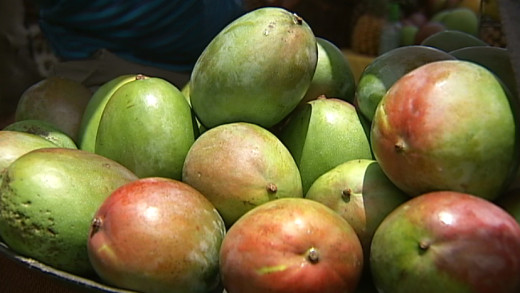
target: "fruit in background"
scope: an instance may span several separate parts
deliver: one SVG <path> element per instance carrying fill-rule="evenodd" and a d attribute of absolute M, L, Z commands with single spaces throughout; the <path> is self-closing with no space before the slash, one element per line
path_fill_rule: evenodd
<path fill-rule="evenodd" d="M 12 123 L 6 126 L 3 130 L 9 130 L 13 131 L 24 132 L 37 135 L 53 143 L 58 147 L 77 149 L 77 145 L 72 138 L 54 125 L 48 122 L 40 120 L 21 120 Z"/>
<path fill-rule="evenodd" d="M 485 68 L 472 62 L 460 60 L 444 60 L 423 65 L 400 78 L 388 91 L 379 104 L 373 120 L 371 134 L 371 144 L 374 155 L 384 172 L 395 185 L 410 195 L 414 196 L 436 190 L 450 190 L 468 193 L 492 200 L 505 190 L 516 170 L 518 163 L 518 157 L 516 109 L 511 107 L 506 93 L 495 75 Z"/>
<path fill-rule="evenodd" d="M 303 197 L 301 177 L 297 166 L 289 151 L 276 136 L 267 130 L 255 124 L 239 122 L 220 125 L 210 129 L 199 136 L 190 149 L 186 157 L 182 172 L 182 181 L 194 187 L 208 198 L 221 214 L 228 228 L 246 212 L 257 206 L 272 200 L 287 197 Z"/>
<path fill-rule="evenodd" d="M 190 83 L 189 81 L 182 87 L 181 92 L 184 96 L 189 104 L 191 109 L 190 85 Z M 202 133 L 207 130 L 200 122 L 197 118 L 195 114 L 192 109 L 192 114 L 194 121 L 193 123 L 197 125 L 199 132 L 199 134 Z"/>
<path fill-rule="evenodd" d="M 323 95 L 340 99 L 351 102 L 353 101 L 355 90 L 355 83 L 354 76 L 349 63 L 340 49 L 336 45 L 325 39 L 316 37 L 318 49 L 318 59 L 316 68 L 310 86 L 300 104 L 302 105 Z"/>
<path fill-rule="evenodd" d="M 118 89 L 126 83 L 136 80 L 138 75 L 122 75 L 111 80 L 103 84 L 94 92 L 83 113 L 79 129 L 78 142 L 79 149 L 95 153 L 95 146 L 97 134 L 101 117 L 107 103 Z"/>
<path fill-rule="evenodd" d="M 81 83 L 64 77 L 52 77 L 48 77 L 32 85 L 23 92 L 18 102 L 15 114 L 15 121 L 28 120 L 40 120 L 48 122 L 54 125 L 71 137 L 76 142 L 83 113 L 92 95 L 91 91 Z"/>
<path fill-rule="evenodd" d="M 394 49 L 382 55 L 378 56 L 366 67 L 362 73 L 356 90 L 355 103 L 364 117 L 371 122 L 377 106 L 388 89 L 400 78 L 405 74 L 422 65 L 436 61 L 443 60 L 456 59 L 447 53 L 437 49 L 425 46 L 408 46 Z"/>
<path fill-rule="evenodd" d="M 128 168 L 140 177 L 158 176 L 181 180 L 183 162 L 188 151 L 198 134 L 198 130 L 193 120 L 191 109 L 183 94 L 173 85 L 167 81 L 160 78 L 141 76 L 134 80 L 121 85 L 106 104 L 100 120 L 96 138 L 95 153 L 102 155 L 118 162 Z"/>
<path fill-rule="evenodd" d="M 181 93 L 183 94 L 190 106 L 191 107 L 190 87 L 190 82 L 188 81 L 181 89 Z"/>
<path fill-rule="evenodd" d="M 419 30 L 419 27 L 414 25 L 404 25 L 401 30 L 400 45 L 401 46 L 408 46 L 415 45 L 415 39 L 417 34 Z"/>
<path fill-rule="evenodd" d="M 58 147 L 57 145 L 37 135 L 23 132 L 6 130 L 0 130 L 0 180 L 4 170 L 19 157 L 33 150 L 41 148 L 47 148 Z"/>
<path fill-rule="evenodd" d="M 424 40 L 431 36 L 435 34 L 446 30 L 445 26 L 442 23 L 434 21 L 429 21 L 418 29 L 417 33 L 415 34 L 414 43 L 415 45 L 419 45 L 419 44 L 423 45 Z"/>
<path fill-rule="evenodd" d="M 385 218 L 375 233 L 372 241 L 370 266 L 375 285 L 380 292 L 444 292 L 448 293 L 477 292 L 490 292 L 511 293 L 520 291 L 520 225 L 506 212 L 491 202 L 475 196 L 462 193 L 445 191 L 424 194 L 410 200 L 397 208 Z"/>
<path fill-rule="evenodd" d="M 369 130 L 369 125 L 364 125 L 356 109 L 352 104 L 339 99 L 322 97 L 312 101 L 289 116 L 286 123 L 281 129 L 278 136 L 292 155 L 298 167 L 301 177 L 303 189 L 303 194 L 305 194 L 314 181 L 321 175 L 340 164 L 353 159 L 373 159 L 368 136 Z"/>
<path fill-rule="evenodd" d="M 164 178 L 144 178 L 125 184 L 114 191 L 103 203 L 94 215 L 90 230 L 87 247 L 90 260 L 97 274 L 106 282 L 121 288 L 135 290 L 142 292 L 175 292 L 206 293 L 216 288 L 220 283 L 218 270 L 219 250 L 226 231 L 223 220 L 214 207 L 203 195 L 189 185 L 176 180 Z"/>
<path fill-rule="evenodd" d="M 427 13 L 431 16 L 444 10 L 446 10 L 454 8 L 458 6 L 461 0 L 427 0 L 425 4 L 425 8 Z"/>
<path fill-rule="evenodd" d="M 0 236 L 10 249 L 23 256 L 34 259 L 57 269 L 82 276 L 93 276 L 94 272 L 89 261 L 86 246 L 90 223 L 94 214 L 106 197 L 119 186 L 137 179 L 133 173 L 119 164 L 102 156 L 76 149 L 60 148 L 44 148 L 32 151 L 20 157 L 7 168 L 2 179 L 0 190 Z"/>
<path fill-rule="evenodd" d="M 361 245 L 353 228 L 335 212 L 324 205 L 314 201 L 301 198 L 287 198 L 269 202 L 255 208 L 244 215 L 230 228 L 222 243 L 220 254 L 220 269 L 223 285 L 228 293 L 243 292 L 253 293 L 260 292 L 314 292 L 318 293 L 328 292 L 355 292 L 363 269 L 363 257 Z"/>
<path fill-rule="evenodd" d="M 458 3 L 458 7 L 463 7 L 467 8 L 471 10 L 476 14 L 478 15 L 481 11 L 481 0 L 461 0 L 459 4 Z M 482 0 L 485 1 L 487 0 Z"/>
<path fill-rule="evenodd" d="M 382 16 L 371 12 L 367 12 L 362 14 L 355 19 L 355 24 L 352 30 L 351 35 L 351 46 L 353 51 L 362 54 L 370 56 L 377 56 L 379 52 L 380 44 L 380 39 L 382 30 L 385 23 L 385 18 Z"/>
<path fill-rule="evenodd" d="M 235 20 L 226 27 L 213 39 L 200 56 L 195 65 L 190 80 L 190 95 L 192 107 L 199 121 L 208 128 L 231 122 L 249 122 L 268 128 L 278 123 L 296 107 L 303 98 L 310 85 L 317 63 L 317 46 L 315 37 L 310 27 L 302 18 L 282 8 L 272 7 L 264 7 L 249 12 Z"/>
<path fill-rule="evenodd" d="M 431 20 L 437 21 L 441 23 L 445 26 L 447 30 L 454 30 L 464 32 L 474 36 L 478 36 L 479 24 L 479 20 L 477 14 L 469 8 L 461 7 L 451 9 L 442 11 L 438 14 L 433 16 Z"/>
<path fill-rule="evenodd" d="M 397 188 L 386 176 L 381 169 L 376 161 L 364 159 L 362 160 L 352 160 L 341 164 L 327 172 L 314 181 L 307 193 L 305 194 L 305 198 L 317 201 L 327 206 L 338 213 L 352 226 L 359 238 L 363 248 L 365 259 L 367 262 L 370 251 L 370 244 L 374 233 L 376 229 L 385 217 L 395 208 L 409 199 L 409 196 Z"/>
<path fill-rule="evenodd" d="M 462 48 L 478 46 L 488 46 L 485 42 L 474 36 L 467 33 L 461 31 L 451 30 L 444 30 L 431 35 L 422 41 L 420 45 L 426 46 L 433 47 L 446 52 L 451 52 Z"/>
<path fill-rule="evenodd" d="M 428 22 L 428 18 L 423 11 L 422 11 L 418 9 L 403 17 L 401 21 L 403 25 L 412 25 L 418 27 L 420 27 Z"/>

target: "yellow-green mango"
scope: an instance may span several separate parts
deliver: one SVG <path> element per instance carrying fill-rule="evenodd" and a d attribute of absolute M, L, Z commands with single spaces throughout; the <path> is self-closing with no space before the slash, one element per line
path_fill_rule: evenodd
<path fill-rule="evenodd" d="M 149 177 L 154 176 L 180 179 L 183 162 L 188 151 L 198 134 L 198 129 L 189 104 L 179 89 L 169 82 L 161 78 L 141 76 L 132 81 L 125 83 L 118 88 L 106 104 L 100 120 L 96 138 L 95 153 L 105 156 L 118 162 L 128 168 L 140 177 Z"/>
<path fill-rule="evenodd" d="M 317 44 L 316 39 L 310 27 L 301 17 L 282 8 L 264 7 L 249 12 L 238 18 L 225 27 L 207 46 L 195 64 L 190 81 L 190 96 L 192 107 L 200 122 L 208 128 L 231 122 L 249 122 L 268 128 L 278 123 L 295 108 L 302 99 L 310 85 L 317 63 Z"/>
<path fill-rule="evenodd" d="M 83 114 L 78 132 L 78 145 L 80 149 L 95 153 L 95 145 L 97 133 L 101 116 L 107 103 L 117 89 L 123 85 L 136 79 L 138 75 L 121 75 L 101 85 L 94 93 L 88 103 Z"/>
<path fill-rule="evenodd" d="M 42 120 L 34 119 L 24 120 L 16 121 L 6 126 L 3 130 L 8 130 L 28 133 L 37 135 L 53 143 L 58 147 L 61 147 L 77 149 L 77 145 L 71 137 L 53 124 Z"/>
<path fill-rule="evenodd" d="M 369 125 L 361 116 L 353 105 L 346 101 L 334 98 L 323 97 L 309 102 L 305 106 L 300 108 L 289 116 L 286 123 L 277 135 L 287 147 L 296 161 L 301 175 L 304 195 L 308 190 L 313 182 L 320 176 L 340 164 L 353 159 L 373 159 L 368 135 L 369 131 Z"/>
<path fill-rule="evenodd" d="M 354 101 L 355 87 L 355 80 L 353 72 L 349 62 L 340 49 L 335 44 L 328 40 L 320 37 L 316 37 L 318 52 L 318 59 L 316 69 L 310 86 L 300 104 L 302 105 L 323 95 L 330 97 L 338 98 L 352 103 Z"/>
<path fill-rule="evenodd" d="M 0 188 L 0 238 L 16 253 L 36 260 L 60 270 L 84 276 L 93 276 L 94 272 L 88 259 L 87 242 L 90 225 L 95 212 L 105 199 L 118 187 L 137 179 L 133 173 L 116 162 L 96 154 L 76 149 L 62 148 L 40 148 L 22 155 L 5 169 Z"/>

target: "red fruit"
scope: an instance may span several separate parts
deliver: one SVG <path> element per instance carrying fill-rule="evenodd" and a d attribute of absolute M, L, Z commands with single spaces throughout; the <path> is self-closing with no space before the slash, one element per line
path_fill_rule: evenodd
<path fill-rule="evenodd" d="M 384 172 L 395 185 L 410 195 L 414 196 L 435 190 L 450 190 L 473 194 L 491 200 L 495 199 L 507 186 L 516 169 L 518 157 L 516 110 L 512 108 L 507 95 L 502 86 L 493 73 L 483 67 L 469 61 L 455 60 L 447 60 L 424 64 L 400 78 L 384 95 L 377 108 L 373 120 L 371 134 L 371 144 L 374 155 Z"/>
<path fill-rule="evenodd" d="M 340 215 L 324 205 L 315 201 L 301 198 L 284 198 L 268 202 L 255 208 L 244 215 L 230 228 L 222 244 L 220 255 L 220 268 L 223 285 L 228 293 L 245 292 L 249 293 L 272 292 L 327 293 L 354 292 L 361 275 L 363 264 L 362 248 L 354 230 Z"/>
<path fill-rule="evenodd" d="M 442 191 L 424 194 L 408 201 L 389 214 L 375 232 L 371 247 L 370 266 L 375 284 L 380 292 L 418 292 L 427 293 L 432 292 L 455 293 L 477 292 L 482 293 L 520 293 L 520 226 L 513 217 L 493 203 L 478 197 L 463 193 Z"/>
<path fill-rule="evenodd" d="M 212 204 L 200 193 L 188 185 L 179 181 L 163 178 L 147 178 L 137 180 L 121 187 L 113 192 L 98 210 L 92 223 L 88 244 L 89 257 L 95 270 L 104 281 L 118 287 L 145 292 L 196 292 L 205 293 L 215 288 L 219 284 L 218 265 L 218 253 L 225 231 L 224 222 Z"/>

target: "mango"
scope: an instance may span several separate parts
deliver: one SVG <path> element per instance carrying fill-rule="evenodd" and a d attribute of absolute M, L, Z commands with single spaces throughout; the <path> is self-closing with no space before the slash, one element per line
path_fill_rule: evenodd
<path fill-rule="evenodd" d="M 426 64 L 406 74 L 389 89 L 378 106 L 373 120 L 370 139 L 373 153 L 381 168 L 392 182 L 399 188 L 411 196 L 418 196 L 427 192 L 448 190 L 471 194 L 493 201 L 506 190 L 518 168 L 519 155 L 518 108 L 513 106 L 505 88 L 493 73 L 484 67 L 473 62 L 461 60 L 445 60 Z"/>
<path fill-rule="evenodd" d="M 83 276 L 90 276 L 94 273 L 88 258 L 87 245 L 88 233 L 92 219 L 97 209 L 113 190 L 126 183 L 136 180 L 137 176 L 121 165 L 107 158 L 81 150 L 64 148 L 42 148 L 27 153 L 16 160 L 6 169 L 0 187 L 0 237 L 16 253 L 36 260 L 60 270 Z"/>
<path fill-rule="evenodd" d="M 376 229 L 387 215 L 398 206 L 408 200 L 409 196 L 397 188 L 388 178 L 381 169 L 376 160 L 357 159 L 344 162 L 325 173 L 315 180 L 305 195 L 305 198 L 317 201 L 327 206 L 342 216 L 354 229 L 361 243 L 364 253 L 365 261 L 369 261 L 370 244 Z"/>
<path fill-rule="evenodd" d="M 279 132 L 278 136 L 291 153 L 299 169 L 301 175 L 304 195 L 318 177 L 340 164 L 353 159 L 373 159 L 368 135 L 369 131 L 369 126 L 353 105 L 340 99 L 322 97 L 307 103 L 306 107 L 300 108 L 289 116 L 286 123 Z"/>
<path fill-rule="evenodd" d="M 92 95 L 92 91 L 80 82 L 64 77 L 52 76 L 44 79 L 32 85 L 23 92 L 18 102 L 15 114 L 15 121 L 27 120 L 31 119 L 42 120 L 53 124 L 76 141 L 78 137 L 78 133 L 83 113 Z"/>
<path fill-rule="evenodd" d="M 78 132 L 78 145 L 80 149 L 95 153 L 95 147 L 97 132 L 103 111 L 106 105 L 116 90 L 123 85 L 136 79 L 138 75 L 121 75 L 103 84 L 94 92 L 83 113 Z"/>
<path fill-rule="evenodd" d="M 58 147 L 70 148 L 77 149 L 77 145 L 71 137 L 51 123 L 41 120 L 30 119 L 28 120 L 23 120 L 14 122 L 6 126 L 3 130 L 9 130 L 13 131 L 24 132 L 37 135 L 53 143 Z"/>
<path fill-rule="evenodd" d="M 317 64 L 317 44 L 316 39 L 310 27 L 301 17 L 282 8 L 264 7 L 249 12 L 238 18 L 223 29 L 208 45 L 198 59 L 193 69 L 190 81 L 190 97 L 193 110 L 200 121 L 205 127 L 210 128 L 226 123 L 235 122 L 249 122 L 268 128 L 279 122 L 295 108 L 303 98 L 311 83 Z"/>
<path fill-rule="evenodd" d="M 182 166 L 186 155 L 198 134 L 198 129 L 192 115 L 191 109 L 183 94 L 172 83 L 160 78 L 140 75 L 132 81 L 125 83 L 118 88 L 106 104 L 100 120 L 96 136 L 95 153 L 102 155 L 118 162 L 128 168 L 140 177 L 149 177 L 154 176 L 180 179 Z"/>
<path fill-rule="evenodd" d="M 264 128 L 252 123 L 237 122 L 222 125 L 212 128 L 203 133 L 194 143 L 187 154 L 182 173 L 182 181 L 192 186 L 208 198 L 220 213 L 227 227 L 229 227 L 245 213 L 255 207 L 272 200 L 287 197 L 303 197 L 301 177 L 297 166 L 289 151 L 276 136 Z"/>
<path fill-rule="evenodd" d="M 320 37 L 316 37 L 318 52 L 318 59 L 316 69 L 312 79 L 311 84 L 300 104 L 302 104 L 315 99 L 322 95 L 338 98 L 353 103 L 355 91 L 355 80 L 353 72 L 349 62 L 346 58 L 343 53 L 335 44 L 328 40 Z"/>
<path fill-rule="evenodd" d="M 57 145 L 37 135 L 29 133 L 9 130 L 0 130 L 0 179 L 2 176 L 2 172 L 12 163 L 21 156 L 33 150 L 41 148 L 59 147 Z"/>
<path fill-rule="evenodd" d="M 464 48 L 479 46 L 489 46 L 484 41 L 473 35 L 462 31 L 454 30 L 444 30 L 439 32 L 435 33 L 424 39 L 421 43 L 422 46 L 426 46 L 439 49 L 446 52 L 450 52 L 456 50 Z"/>

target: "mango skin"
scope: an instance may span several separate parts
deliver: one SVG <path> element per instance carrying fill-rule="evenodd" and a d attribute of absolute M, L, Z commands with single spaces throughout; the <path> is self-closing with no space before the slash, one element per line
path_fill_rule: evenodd
<path fill-rule="evenodd" d="M 519 149 L 518 144 L 518 112 L 512 105 L 499 80 L 488 70 L 474 63 L 460 60 L 446 60 L 426 64 L 406 74 L 390 88 L 377 108 L 372 125 L 371 134 L 371 144 L 374 155 L 384 172 L 394 184 L 409 195 L 414 196 L 427 192 L 439 190 L 449 190 L 472 194 L 493 201 L 504 191 L 517 170 Z"/>
<path fill-rule="evenodd" d="M 95 146 L 97 134 L 101 117 L 106 105 L 116 90 L 123 85 L 136 79 L 137 75 L 122 75 L 111 80 L 100 86 L 93 94 L 86 107 L 81 119 L 78 134 L 78 145 L 80 149 L 95 153 Z"/>
<path fill-rule="evenodd" d="M 219 249 L 225 233 L 224 222 L 212 204 L 200 193 L 190 186 L 177 180 L 156 177 L 140 179 L 120 187 L 109 196 L 98 210 L 92 223 L 87 247 L 91 262 L 98 275 L 106 282 L 120 288 L 125 288 L 141 292 L 168 293 L 205 293 L 214 292 L 219 283 L 218 261 L 219 263 Z"/>
<path fill-rule="evenodd" d="M 223 241 L 220 252 L 220 269 L 225 292 L 234 293 L 240 292 L 257 293 L 271 292 L 276 293 L 294 292 L 311 293 L 354 293 L 361 277 L 364 265 L 361 245 L 353 228 L 339 215 L 329 208 L 315 201 L 299 198 L 284 198 L 266 203 L 248 212 L 231 227 Z"/>
<path fill-rule="evenodd" d="M 400 78 L 407 73 L 420 66 L 429 63 L 442 60 L 454 60 L 455 58 L 448 53 L 436 48 L 426 46 L 417 45 L 396 48 L 377 57 L 365 68 L 361 75 L 355 94 L 355 103 L 364 117 L 371 122 L 377 107 L 387 90 Z"/>
<path fill-rule="evenodd" d="M 102 155 L 121 163 L 140 177 L 149 177 L 154 176 L 180 179 L 185 156 L 198 134 L 198 129 L 192 115 L 191 109 L 183 94 L 174 85 L 163 79 L 143 76 L 121 86 L 107 103 L 101 117 L 96 139 L 95 153 Z"/>
<path fill-rule="evenodd" d="M 356 82 L 354 75 L 349 62 L 340 49 L 333 43 L 324 38 L 316 37 L 318 52 L 318 59 L 316 69 L 310 86 L 300 104 L 301 105 L 307 102 L 315 99 L 322 95 L 341 99 L 353 103 L 355 94 Z"/>
<path fill-rule="evenodd" d="M 87 245 L 88 233 L 91 221 L 97 209 L 108 195 L 119 186 L 137 179 L 136 175 L 116 162 L 95 154 L 76 149 L 60 148 L 45 148 L 32 151 L 20 157 L 6 169 L 0 188 L 0 236 L 11 249 L 21 255 L 32 258 L 60 270 L 83 276 L 92 276 L 94 272 L 88 258 Z"/>
<path fill-rule="evenodd" d="M 57 145 L 39 136 L 34 134 L 10 130 L 0 130 L 0 178 L 1 180 L 3 170 L 9 167 L 9 165 L 21 156 L 33 150 L 41 148 L 47 148 L 58 147 Z"/>
<path fill-rule="evenodd" d="M 423 194 L 404 203 L 392 211 L 383 221 L 376 231 L 371 245 L 370 266 L 374 282 L 379 292 L 393 292 L 408 293 L 421 292 L 430 293 L 434 292 L 457 293 L 506 293 L 520 292 L 520 227 L 513 217 L 491 202 L 469 194 L 449 191 L 437 191 Z"/>
<path fill-rule="evenodd" d="M 335 98 L 320 98 L 309 102 L 303 107 L 292 113 L 288 118 L 286 123 L 279 133 L 278 136 L 290 151 L 295 160 L 301 175 L 304 195 L 310 187 L 317 178 L 340 164 L 353 159 L 373 159 L 368 135 L 369 127 L 364 124 L 361 116 L 353 105 L 346 101 Z"/>
<path fill-rule="evenodd" d="M 228 25 L 213 39 L 200 56 L 193 69 L 190 81 L 190 96 L 193 109 L 201 123 L 208 128 L 231 122 L 249 122 L 268 128 L 279 122 L 296 107 L 303 98 L 310 85 L 317 63 L 317 44 L 312 30 L 303 19 L 282 8 L 264 7 L 245 14 Z"/>
<path fill-rule="evenodd" d="M 303 197 L 301 177 L 297 166 L 289 151 L 275 135 L 258 125 L 242 122 L 238 122 L 218 126 L 203 133 L 195 142 L 187 154 L 183 169 L 182 181 L 194 187 L 208 198 L 221 214 L 227 227 L 229 227 L 246 212 L 257 206 L 272 200 L 287 197 Z"/>

